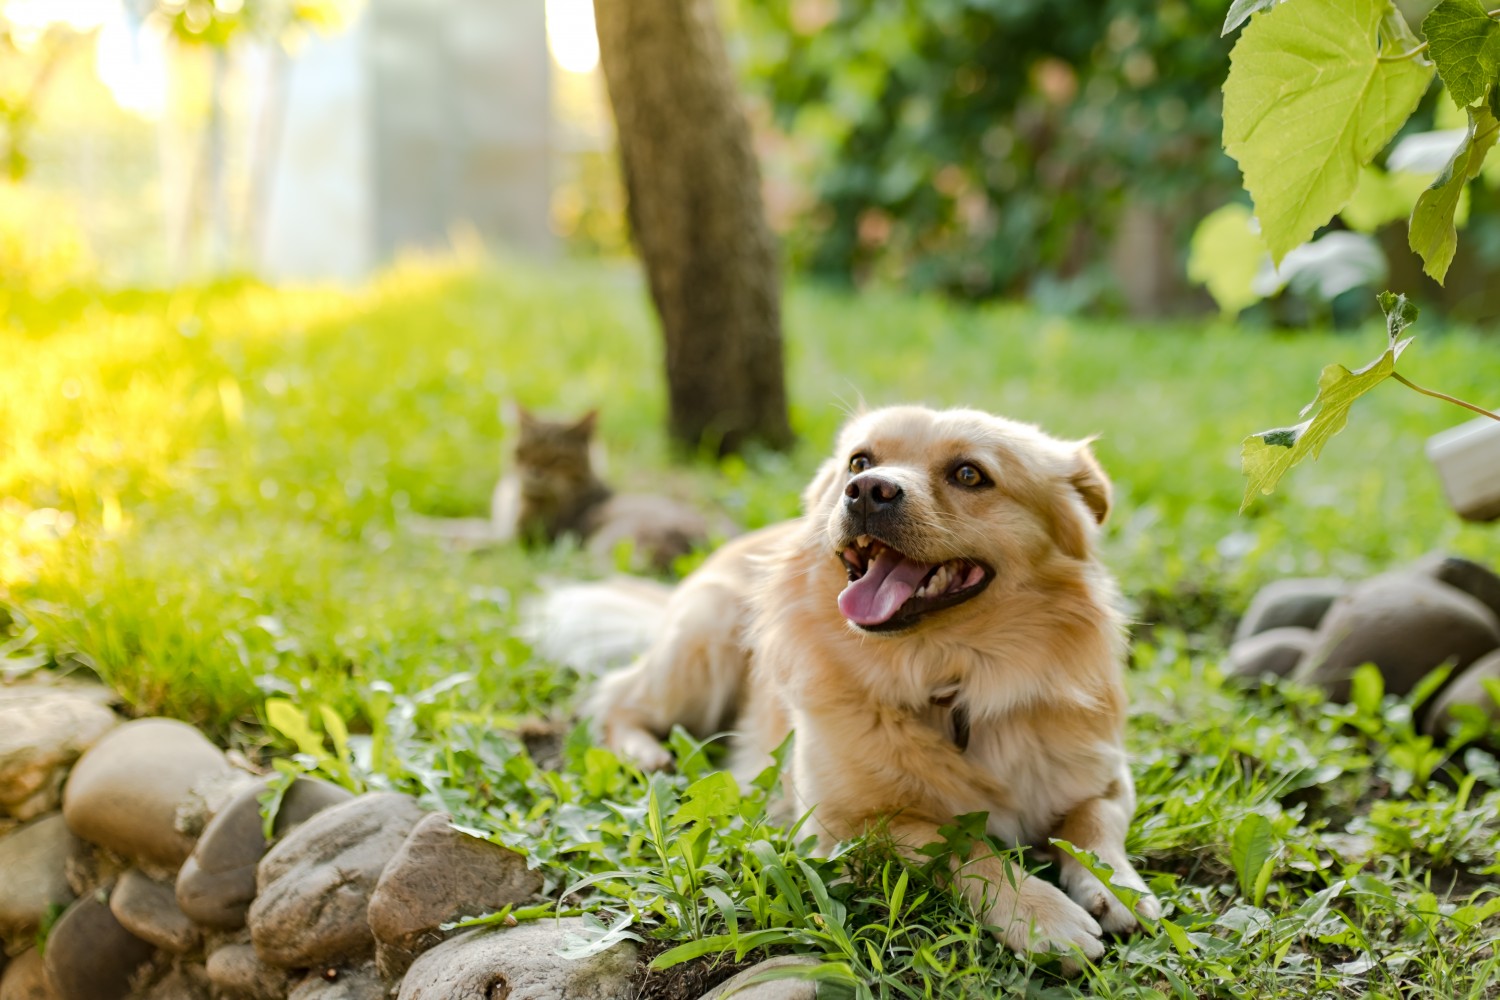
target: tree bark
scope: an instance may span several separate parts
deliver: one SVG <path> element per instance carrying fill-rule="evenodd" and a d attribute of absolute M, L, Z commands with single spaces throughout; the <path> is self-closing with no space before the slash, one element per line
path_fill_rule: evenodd
<path fill-rule="evenodd" d="M 644 264 L 664 335 L 672 439 L 691 448 L 710 446 L 722 453 L 737 451 L 752 440 L 780 448 L 791 442 L 783 376 L 779 273 L 773 239 L 764 216 L 759 171 L 712 0 L 594 0 L 603 71 L 615 115 L 630 230 Z"/>

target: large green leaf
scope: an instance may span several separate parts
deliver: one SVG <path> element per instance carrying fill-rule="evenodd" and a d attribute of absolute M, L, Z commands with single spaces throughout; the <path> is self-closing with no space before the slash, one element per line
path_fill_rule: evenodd
<path fill-rule="evenodd" d="M 1265 251 L 1248 207 L 1233 202 L 1212 212 L 1199 223 L 1189 244 L 1188 278 L 1204 285 L 1224 314 L 1233 316 L 1258 301 L 1260 297 L 1253 289 L 1254 280 L 1265 257 Z"/>
<path fill-rule="evenodd" d="M 1417 308 L 1403 296 L 1385 292 L 1379 298 L 1387 318 L 1388 347 L 1380 357 L 1356 372 L 1336 363 L 1326 366 L 1320 374 L 1317 395 L 1298 415 L 1308 418 L 1296 425 L 1259 432 L 1246 438 L 1242 446 L 1242 472 L 1248 479 L 1240 510 L 1247 510 L 1258 494 L 1270 494 L 1281 477 L 1292 467 L 1310 455 L 1316 461 L 1325 443 L 1346 426 L 1349 409 L 1355 401 L 1394 373 L 1396 360 L 1412 338 L 1401 339 L 1401 333 L 1417 318 Z"/>
<path fill-rule="evenodd" d="M 1431 64 L 1407 47 L 1412 35 L 1389 0 L 1296 0 L 1278 5 L 1253 17 L 1232 51 L 1230 72 L 1224 86 L 1224 147 L 1240 166 L 1268 247 L 1278 265 L 1287 252 L 1306 241 L 1346 203 L 1354 191 L 1361 167 L 1369 163 L 1411 114 L 1431 80 Z"/>
<path fill-rule="evenodd" d="M 1423 20 L 1423 30 L 1428 40 L 1430 53 L 1438 72 L 1456 105 L 1461 108 L 1469 106 L 1484 96 L 1500 72 L 1500 23 L 1490 17 L 1486 5 L 1478 0 L 1443 0 Z"/>
<path fill-rule="evenodd" d="M 1462 142 L 1432 185 L 1418 198 L 1412 214 L 1409 229 L 1409 246 L 1424 259 L 1424 271 L 1441 284 L 1456 252 L 1457 238 L 1455 215 L 1460 199 L 1469 181 L 1478 175 L 1488 152 L 1500 136 L 1500 123 L 1489 107 L 1482 105 L 1468 109 L 1469 124 Z"/>

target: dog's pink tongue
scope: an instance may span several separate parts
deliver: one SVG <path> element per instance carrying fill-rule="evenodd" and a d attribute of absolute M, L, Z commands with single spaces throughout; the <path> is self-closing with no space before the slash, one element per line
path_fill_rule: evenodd
<path fill-rule="evenodd" d="M 849 583 L 839 596 L 838 605 L 844 616 L 853 623 L 864 626 L 877 625 L 888 621 L 911 596 L 932 567 L 912 560 L 891 549 L 884 549 L 870 564 L 862 577 Z"/>

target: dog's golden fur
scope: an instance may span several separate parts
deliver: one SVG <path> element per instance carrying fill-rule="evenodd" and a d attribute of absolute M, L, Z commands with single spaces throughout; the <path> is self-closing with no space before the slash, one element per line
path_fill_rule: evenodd
<path fill-rule="evenodd" d="M 670 595 L 662 632 L 633 666 L 604 677 L 588 708 L 605 743 L 653 768 L 669 762 L 657 738 L 679 724 L 702 736 L 732 726 L 737 730 L 736 771 L 753 774 L 790 730 L 796 732 L 787 785 L 826 844 L 881 827 L 908 851 L 939 840 L 939 828 L 963 813 L 988 812 L 988 831 L 1003 842 L 1044 847 L 1053 836 L 1094 852 L 1116 870 L 1116 882 L 1146 892 L 1123 849 L 1135 798 L 1122 743 L 1126 706 L 1121 677 L 1125 640 L 1113 582 L 1094 554 L 1094 535 L 1109 511 L 1110 487 L 1086 443 L 1055 440 L 1034 427 L 975 411 L 898 407 L 856 415 L 805 493 L 805 516 L 739 539 L 722 548 Z M 980 847 L 956 865 L 966 896 L 1010 948 L 1102 954 L 1101 934 L 1133 930 L 1137 917 L 1071 857 L 1059 857 L 1061 890 Z M 953 606 L 940 606 L 903 624 L 904 609 L 921 605 L 922 585 L 889 623 L 865 599 L 841 612 L 841 593 L 881 558 L 880 542 L 913 565 L 954 563 Z M 860 498 L 874 485 L 897 499 L 878 511 Z M 1149 893 L 1136 904 L 1142 917 L 1160 914 Z"/>

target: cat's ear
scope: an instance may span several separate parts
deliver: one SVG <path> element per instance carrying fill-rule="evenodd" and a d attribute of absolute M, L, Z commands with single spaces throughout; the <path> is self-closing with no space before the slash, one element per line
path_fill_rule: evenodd
<path fill-rule="evenodd" d="M 535 417 L 526 407 L 517 400 L 511 399 L 501 404 L 501 415 L 502 425 L 509 429 L 529 428 L 535 425 Z"/>
<path fill-rule="evenodd" d="M 592 436 L 597 426 L 599 412 L 597 408 L 588 411 L 574 424 L 570 428 L 570 432 L 585 437 Z"/>

